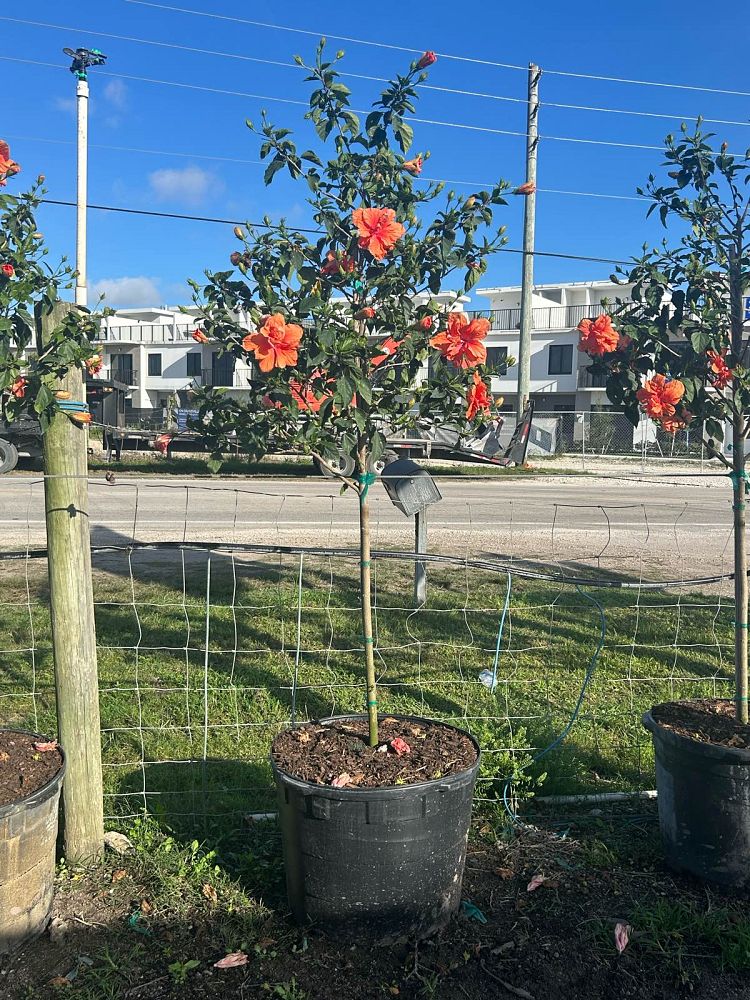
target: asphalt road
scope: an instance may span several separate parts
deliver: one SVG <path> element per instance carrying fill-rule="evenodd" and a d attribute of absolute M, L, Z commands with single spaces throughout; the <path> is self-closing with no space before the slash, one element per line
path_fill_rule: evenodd
<path fill-rule="evenodd" d="M 542 564 L 560 562 L 671 578 L 726 572 L 731 561 L 731 492 L 725 477 L 694 476 L 650 480 L 585 476 L 523 476 L 498 478 L 438 480 L 443 500 L 429 511 L 429 550 L 466 554 L 492 553 Z M 181 480 L 153 477 L 119 477 L 113 486 L 97 475 L 90 483 L 90 510 L 93 544 L 123 544 L 130 541 L 182 540 L 347 546 L 357 544 L 357 505 L 351 493 L 340 497 L 338 486 L 323 479 L 251 479 Z M 45 546 L 43 486 L 38 475 L 0 477 L 0 550 Z M 394 508 L 380 483 L 371 488 L 374 547 L 413 547 L 413 523 Z"/>

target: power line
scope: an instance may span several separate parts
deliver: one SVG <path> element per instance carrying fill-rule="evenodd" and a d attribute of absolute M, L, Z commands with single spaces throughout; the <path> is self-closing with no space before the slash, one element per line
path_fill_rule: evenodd
<path fill-rule="evenodd" d="M 135 153 L 148 155 L 171 156 L 189 159 L 202 159 L 211 161 L 235 163 L 245 165 L 265 166 L 262 160 L 258 160 L 172 150 L 164 150 L 104 144 L 89 143 L 89 147 L 109 151 Z M 74 140 L 29 136 L 10 133 L 3 133 L 3 137 L 15 141 L 22 141 L 69 145 L 75 145 Z"/>
<path fill-rule="evenodd" d="M 264 223 L 251 222 L 247 220 L 200 216 L 130 208 L 122 206 L 99 205 L 89 203 L 86 207 L 91 210 L 101 211 L 158 218 L 227 225 L 240 225 L 254 228 L 277 229 L 275 225 Z M 630 262 L 624 260 L 547 251 L 533 251 L 533 255 L 562 259 L 579 260 L 612 264 L 626 265 Z M 66 200 L 43 198 L 41 203 L 57 206 L 76 207 L 76 202 Z M 291 231 L 325 236 L 325 230 L 297 227 L 290 227 Z M 526 251 L 516 248 L 498 247 L 499 252 L 518 254 L 523 255 Z"/>
<path fill-rule="evenodd" d="M 196 84 L 150 78 L 124 73 L 100 70 L 97 75 L 133 81 L 229 96 L 309 107 L 309 102 L 296 99 L 287 98 L 236 91 Z M 526 138 L 526 133 L 522 131 L 501 129 L 456 122 L 450 122 L 405 115 L 404 120 L 415 123 L 492 134 Z M 580 137 L 573 137 L 544 134 L 538 137 L 542 140 L 652 151 L 663 152 L 663 146 L 629 143 Z M 22 58 L 2 55 L 0 59 L 55 68 L 64 68 L 60 65 Z M 368 114 L 364 109 L 351 109 L 360 114 Z"/>
<path fill-rule="evenodd" d="M 408 47 L 306 29 L 295 28 L 289 26 L 169 5 L 148 0 L 125 0 L 125 2 L 162 10 L 245 24 L 317 37 L 326 37 L 336 40 L 414 54 L 424 52 L 424 46 Z M 656 87 L 733 96 L 750 97 L 750 92 L 686 84 L 625 78 L 570 71 L 545 69 L 544 74 L 633 85 Z M 440 58 L 512 70 L 527 72 L 528 66 L 438 52 Z"/>
<path fill-rule="evenodd" d="M 210 161 L 236 163 L 244 165 L 265 166 L 264 161 L 200 153 L 132 147 L 106 144 L 89 143 L 89 147 L 109 151 L 159 156 L 172 156 L 189 159 L 202 159 Z M 649 202 L 648 198 L 597 192 L 577 191 L 573 190 L 538 188 L 536 193 L 630 201 Z M 494 186 L 495 181 L 474 181 L 427 177 L 414 178 L 416 182 L 441 183 L 451 186 L 467 186 L 478 190 Z M 75 145 L 74 140 L 29 136 L 10 133 L 3 133 L 4 137 L 10 140 L 46 143 L 60 145 Z"/>
<path fill-rule="evenodd" d="M 60 25 L 0 15 L 0 21 L 94 36 L 140 44 L 166 48 L 184 52 L 243 61 L 295 70 L 305 70 L 295 63 L 212 49 L 208 49 L 166 41 Z M 696 114 L 673 114 L 544 101 L 542 106 L 549 108 L 624 115 L 672 121 L 681 121 L 701 117 Z M 417 85 L 421 89 L 437 92 L 517 104 L 526 104 L 525 98 L 448 87 L 425 83 Z M 750 120 L 704 118 L 707 124 L 728 125 L 750 127 Z M 344 71 L 341 76 L 381 83 L 389 83 L 389 78 Z"/>

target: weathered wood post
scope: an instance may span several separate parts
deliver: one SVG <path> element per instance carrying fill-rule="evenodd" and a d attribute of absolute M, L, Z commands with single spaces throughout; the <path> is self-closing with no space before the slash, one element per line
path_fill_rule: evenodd
<path fill-rule="evenodd" d="M 99 696 L 92 579 L 87 472 L 87 430 L 73 423 L 65 413 L 57 412 L 43 437 L 45 503 L 53 653 L 59 738 L 67 757 L 67 771 L 63 788 L 65 857 L 70 860 L 86 860 L 99 856 L 103 849 L 103 801 Z M 40 354 L 52 333 L 75 306 L 58 302 L 48 311 L 38 308 L 36 318 Z M 54 389 L 68 391 L 72 400 L 86 401 L 82 370 L 73 366 Z"/>

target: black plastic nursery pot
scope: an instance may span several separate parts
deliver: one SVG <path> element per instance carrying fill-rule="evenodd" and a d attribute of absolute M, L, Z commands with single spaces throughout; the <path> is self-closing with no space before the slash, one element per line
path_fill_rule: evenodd
<path fill-rule="evenodd" d="M 58 748 L 62 757 L 62 765 L 54 777 L 39 789 L 20 799 L 0 807 L 0 955 L 9 952 L 45 929 L 48 921 L 53 898 L 59 799 L 66 766 L 62 748 Z M 4 732 L 18 732 L 45 742 L 47 737 L 25 731 L 5 729 Z"/>
<path fill-rule="evenodd" d="M 330 930 L 361 927 L 376 931 L 430 933 L 445 923 L 459 905 L 475 782 L 480 762 L 480 749 L 471 735 L 466 734 L 476 748 L 477 760 L 470 769 L 439 779 L 399 786 L 372 788 L 339 788 L 292 778 L 272 763 L 277 789 L 289 904 L 296 920 L 301 923 L 311 921 Z M 428 721 L 417 717 L 393 715 L 389 717 L 420 724 Z M 321 724 L 360 719 L 363 715 L 321 720 Z"/>
<path fill-rule="evenodd" d="M 689 872 L 705 880 L 725 885 L 740 886 L 750 884 L 750 750 L 715 745 L 680 735 L 660 725 L 648 711 L 643 717 L 643 724 L 651 732 L 655 751 L 659 822 L 667 863 L 675 869 Z"/>

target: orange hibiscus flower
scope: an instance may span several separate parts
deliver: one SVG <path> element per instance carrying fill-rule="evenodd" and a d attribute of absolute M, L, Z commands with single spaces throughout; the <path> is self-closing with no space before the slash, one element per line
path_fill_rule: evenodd
<path fill-rule="evenodd" d="M 619 345 L 619 334 L 613 329 L 611 317 L 607 315 L 602 315 L 594 319 L 582 319 L 577 328 L 581 335 L 578 345 L 578 349 L 592 356 L 600 356 L 615 351 Z"/>
<path fill-rule="evenodd" d="M 691 422 L 693 414 L 683 408 L 681 416 L 665 417 L 660 422 L 660 426 L 665 432 L 673 434 L 678 431 L 686 429 L 687 425 Z"/>
<path fill-rule="evenodd" d="M 261 371 L 267 373 L 274 369 L 295 365 L 297 361 L 299 344 L 304 332 L 299 325 L 286 323 L 282 314 L 278 313 L 265 318 L 259 330 L 246 336 L 242 342 L 243 349 L 254 354 Z"/>
<path fill-rule="evenodd" d="M 471 368 L 486 362 L 487 352 L 483 339 L 490 330 L 490 322 L 484 318 L 470 320 L 465 313 L 453 312 L 448 314 L 447 329 L 429 340 L 430 346 L 439 350 L 442 356 L 461 369 Z"/>
<path fill-rule="evenodd" d="M 207 336 L 202 330 L 196 329 L 192 334 L 192 339 L 198 343 L 204 344 L 207 343 L 209 338 Z"/>
<path fill-rule="evenodd" d="M 103 360 L 101 356 L 97 354 L 89 358 L 85 362 L 87 372 L 92 376 L 97 374 L 102 370 Z"/>
<path fill-rule="evenodd" d="M 636 396 L 647 415 L 657 420 L 673 417 L 675 413 L 675 406 L 681 399 L 685 391 L 683 383 L 676 379 L 667 379 L 663 374 L 657 374 L 645 382 L 644 386 L 637 391 Z"/>
<path fill-rule="evenodd" d="M 336 276 L 351 273 L 356 269 L 356 263 L 352 258 L 345 254 L 339 259 L 334 252 L 329 251 L 327 255 L 326 262 L 320 269 L 321 276 Z"/>
<path fill-rule="evenodd" d="M 726 350 L 719 353 L 713 350 L 708 350 L 707 355 L 709 362 L 709 376 L 713 386 L 717 389 L 722 390 L 731 384 L 733 377 L 732 369 L 727 365 L 725 360 Z"/>
<path fill-rule="evenodd" d="M 423 158 L 421 154 L 411 160 L 405 161 L 402 165 L 402 169 L 416 176 L 420 174 L 423 168 Z"/>
<path fill-rule="evenodd" d="M 315 413 L 319 411 L 326 396 L 331 394 L 324 394 L 322 397 L 318 398 L 310 387 L 295 380 L 290 380 L 289 385 L 292 397 L 300 410 L 313 412 Z"/>
<path fill-rule="evenodd" d="M 382 260 L 405 232 L 405 227 L 395 219 L 395 210 L 388 208 L 360 208 L 353 211 L 352 220 L 359 233 L 359 247 L 370 252 L 375 259 Z"/>
<path fill-rule="evenodd" d="M 18 399 L 22 399 L 25 395 L 27 384 L 25 377 L 20 376 L 11 384 L 10 391 L 13 396 Z"/>
<path fill-rule="evenodd" d="M 20 172 L 20 167 L 16 162 L 11 159 L 10 153 L 10 149 L 6 141 L 0 139 L 0 186 L 5 186 L 6 178 L 14 175 Z"/>
<path fill-rule="evenodd" d="M 372 367 L 377 367 L 395 354 L 399 347 L 401 342 L 389 336 L 380 346 L 380 349 L 383 353 L 371 359 L 371 363 Z"/>
<path fill-rule="evenodd" d="M 467 407 L 466 416 L 468 420 L 472 420 L 479 412 L 490 413 L 491 397 L 486 385 L 477 371 L 473 372 L 473 383 L 470 387 L 467 394 Z"/>

